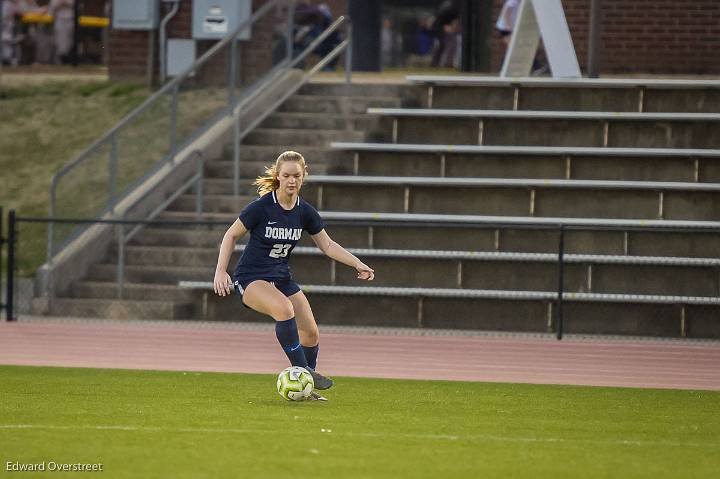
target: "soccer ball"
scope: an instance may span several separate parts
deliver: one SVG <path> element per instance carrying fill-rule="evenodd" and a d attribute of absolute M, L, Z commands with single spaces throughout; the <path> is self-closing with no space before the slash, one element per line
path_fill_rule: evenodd
<path fill-rule="evenodd" d="M 310 397 L 314 387 L 314 381 L 312 376 L 309 371 L 301 367 L 293 366 L 285 369 L 278 375 L 277 384 L 277 390 L 280 395 L 287 400 L 292 401 L 301 401 Z"/>

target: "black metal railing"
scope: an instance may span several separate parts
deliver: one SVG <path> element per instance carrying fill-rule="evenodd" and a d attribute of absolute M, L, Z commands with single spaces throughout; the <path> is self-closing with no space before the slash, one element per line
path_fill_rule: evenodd
<path fill-rule="evenodd" d="M 324 221 L 328 226 L 337 225 L 368 227 L 388 226 L 399 227 L 455 227 L 489 229 L 520 229 L 553 231 L 557 232 L 557 293 L 552 301 L 554 305 L 554 332 L 558 340 L 562 339 L 564 332 L 563 310 L 565 287 L 564 275 L 567 262 L 566 255 L 565 236 L 568 231 L 618 231 L 629 232 L 634 231 L 710 233 L 720 234 L 720 228 L 702 228 L 650 226 L 607 225 L 537 224 L 514 222 L 509 217 L 507 221 L 474 223 L 470 222 L 445 222 L 441 224 L 431 224 L 414 221 L 398 222 L 378 220 L 334 219 L 329 218 Z M 159 221 L 150 217 L 144 220 L 110 219 L 52 218 L 42 217 L 18 217 L 14 210 L 10 210 L 8 217 L 8 228 L 7 239 L 2 236 L 2 227 L 0 227 L 0 245 L 7 246 L 6 302 L 3 306 L 8 321 L 14 320 L 14 279 L 18 254 L 18 227 L 19 223 L 68 224 L 84 225 L 101 224 L 115 225 L 118 229 L 118 275 L 117 280 L 118 298 L 122 300 L 124 278 L 120 272 L 124 269 L 124 255 L 120 254 L 129 236 L 125 228 L 133 226 L 130 230 L 133 236 L 139 229 L 147 226 L 176 227 L 199 227 L 228 226 L 231 220 L 201 221 Z M 720 296 L 716 297 L 701 298 L 720 305 Z"/>

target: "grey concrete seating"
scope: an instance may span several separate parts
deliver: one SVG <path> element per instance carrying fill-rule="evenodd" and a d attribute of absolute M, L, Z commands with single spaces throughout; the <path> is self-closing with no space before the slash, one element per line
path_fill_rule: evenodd
<path fill-rule="evenodd" d="M 558 254 L 491 251 L 457 251 L 357 248 L 348 249 L 375 268 L 378 274 L 371 286 L 394 287 L 415 287 L 543 291 L 557 289 Z M 565 274 L 564 287 L 567 292 L 587 293 L 638 294 L 715 297 L 720 296 L 720 277 L 717 273 L 720 261 L 712 258 L 653 257 L 643 256 L 582 254 L 568 253 L 564 261 Z M 126 278 L 131 283 L 143 282 L 158 285 L 169 285 L 181 280 L 208 279 L 208 265 L 214 264 L 217 258 L 217 247 L 200 248 L 153 246 L 130 246 L 126 252 L 127 271 Z M 294 251 L 290 263 L 297 281 L 308 284 L 358 285 L 354 270 L 337 263 L 323 254 L 315 247 L 298 246 Z M 94 266 L 87 280 L 99 283 L 111 281 L 116 273 L 116 261 Z M 232 266 L 236 263 L 245 246 L 238 245 L 231 260 Z"/>
<path fill-rule="evenodd" d="M 359 212 L 344 212 L 322 211 L 321 214 L 324 220 L 333 220 L 352 221 L 356 223 L 385 223 L 389 222 L 414 224 L 423 223 L 433 224 L 438 226 L 447 225 L 466 225 L 481 224 L 502 225 L 506 227 L 526 225 L 536 227 L 556 227 L 562 225 L 566 227 L 581 227 L 591 229 L 595 227 L 608 227 L 620 229 L 647 228 L 668 229 L 683 228 L 700 230 L 704 229 L 711 230 L 720 229 L 720 221 L 649 220 L 624 219 L 582 218 L 552 217 L 519 217 L 472 215 L 427 214 Z"/>
<path fill-rule="evenodd" d="M 558 249 L 558 232 L 552 224 L 530 229 L 526 226 L 500 225 L 443 222 L 433 223 L 417 221 L 396 222 L 387 220 L 369 221 L 327 219 L 334 213 L 323 213 L 328 233 L 341 244 L 351 248 L 439 250 L 556 253 Z M 668 232 L 662 228 L 648 231 L 631 229 L 610 230 L 594 229 L 582 230 L 566 229 L 565 234 L 565 248 L 567 253 L 617 255 L 695 257 L 720 257 L 720 231 L 709 229 L 688 230 Z M 217 248 L 225 230 L 237 216 L 227 215 L 211 217 L 228 223 L 212 228 L 181 229 L 166 227 L 149 228 L 132 244 L 140 246 L 164 246 L 169 244 L 181 247 Z M 192 217 L 193 213 L 176 213 L 166 215 L 164 219 L 178 219 Z M 315 246 L 305 234 L 301 240 L 302 246 Z"/>
<path fill-rule="evenodd" d="M 395 288 L 359 286 L 302 285 L 302 289 L 308 293 L 329 294 L 375 295 L 380 296 L 405 296 L 416 297 L 421 296 L 447 298 L 489 298 L 496 299 L 553 300 L 557 299 L 557 292 L 514 291 L 494 290 L 426 288 Z M 562 298 L 567 301 L 589 302 L 640 303 L 709 305 L 720 305 L 720 298 L 681 296 L 640 295 L 610 294 L 580 293 L 568 293 Z M 184 289 L 213 290 L 213 282 L 193 281 L 180 281 L 177 286 Z"/>
<path fill-rule="evenodd" d="M 383 139 L 396 143 L 414 143 L 510 145 L 624 147 L 663 148 L 719 148 L 720 114 L 706 113 L 574 111 L 456 109 L 426 109 L 370 108 L 367 113 L 378 115 L 385 125 Z"/>
<path fill-rule="evenodd" d="M 716 122 L 720 121 L 720 114 L 716 113 L 657 112 L 614 112 L 592 111 L 559 111 L 537 110 L 502 110 L 419 108 L 380 108 L 372 107 L 367 110 L 367 114 L 395 117 L 466 118 L 475 119 L 492 118 L 515 119 L 554 119 L 610 121 L 623 120 L 646 121 L 663 121 Z"/>
<path fill-rule="evenodd" d="M 408 144 L 333 142 L 331 146 L 337 154 L 328 162 L 327 173 L 339 174 L 406 176 L 444 176 L 544 178 L 700 182 L 720 182 L 720 149 L 621 148 L 609 147 L 574 147 Z"/>
<path fill-rule="evenodd" d="M 620 189 L 666 191 L 697 191 L 716 192 L 720 191 L 720 183 L 672 182 L 591 180 L 557 179 L 512 178 L 431 177 L 389 176 L 331 175 L 313 175 L 306 184 L 367 185 L 427 186 L 450 187 L 496 187 L 500 188 L 513 187 L 539 188 L 543 187 L 556 188 Z"/>
<path fill-rule="evenodd" d="M 426 89 L 423 105 L 429 108 L 474 108 L 520 110 L 627 111 L 644 112 L 720 112 L 720 82 L 715 80 L 603 79 L 560 80 L 541 78 L 506 78 L 474 76 L 442 76 L 412 75 L 407 77 L 408 81 Z"/>
<path fill-rule="evenodd" d="M 475 251 L 413 250 L 362 248 L 347 248 L 350 252 L 357 256 L 366 256 L 394 258 L 471 260 L 498 261 L 511 261 L 526 262 L 533 261 L 557 263 L 559 255 L 548 253 L 500 252 L 488 251 Z M 604 255 L 578 254 L 564 254 L 564 262 L 569 263 L 629 264 L 644 265 L 699 266 L 720 267 L 720 258 L 694 258 L 650 256 Z M 324 256 L 324 253 L 315 247 L 298 246 L 293 250 L 293 254 Z M 246 246 L 242 244 L 237 244 L 234 249 L 235 252 L 243 252 Z"/>
<path fill-rule="evenodd" d="M 632 182 L 618 181 L 515 179 L 359 176 L 320 176 L 310 177 L 304 188 L 304 197 L 318 208 L 327 211 L 372 211 L 390 213 L 430 213 L 505 216 L 650 219 L 720 221 L 720 183 Z"/>
<path fill-rule="evenodd" d="M 720 89 L 720 80 L 659 79 L 626 78 L 622 79 L 592 79 L 588 78 L 572 79 L 560 79 L 529 77 L 505 78 L 494 76 L 464 75 L 407 75 L 406 80 L 412 83 L 416 83 L 439 86 L 518 86 L 558 88 L 579 88 L 583 89 L 600 87 L 607 88 L 637 88 L 660 89 L 678 89 L 682 90 L 697 89 Z"/>
<path fill-rule="evenodd" d="M 720 157 L 720 149 L 650 148 L 644 148 L 626 147 L 622 148 L 602 147 L 551 147 L 512 145 L 508 146 L 496 145 L 465 145 L 443 144 L 403 144 L 381 143 L 345 142 L 331 142 L 329 147 L 339 150 L 362 151 L 381 151 L 394 152 L 464 154 L 485 153 L 511 155 L 552 155 L 575 156 L 602 156 L 606 157 L 619 156 L 648 157 L 679 157 L 716 158 Z"/>
<path fill-rule="evenodd" d="M 444 251 L 400 250 L 352 248 L 352 252 L 374 268 L 378 274 L 371 286 L 396 287 L 417 287 L 543 291 L 557 289 L 558 254 L 484 251 Z M 567 254 L 564 263 L 564 287 L 567 292 L 586 293 L 643 294 L 714 297 L 720 296 L 719 262 L 708 258 L 691 258 L 577 254 Z M 301 247 L 294 252 L 291 264 L 297 280 L 306 284 L 358 285 L 354 271 L 322 255 L 317 248 Z M 214 250 L 205 263 L 212 264 Z"/>
<path fill-rule="evenodd" d="M 371 326 L 422 327 L 449 329 L 477 329 L 505 331 L 551 332 L 555 329 L 556 291 L 519 291 L 471 289 L 413 288 L 358 286 L 338 286 L 303 284 L 302 289 L 310 299 L 315 317 L 322 323 Z M 597 333 L 609 330 L 622 334 L 637 334 L 640 330 L 646 335 L 669 336 L 714 337 L 720 330 L 717 320 L 720 299 L 676 296 L 576 293 L 564 295 L 563 317 L 565 333 Z M 179 289 L 201 292 L 202 316 L 209 319 L 218 318 L 255 321 L 268 321 L 266 317 L 242 307 L 235 301 L 214 296 L 210 281 L 178 281 Z"/>
<path fill-rule="evenodd" d="M 482 250 L 537 252 L 557 252 L 558 226 L 566 226 L 567 251 L 579 253 L 660 256 L 706 257 L 720 256 L 720 221 L 651 220 L 600 218 L 580 218 L 435 214 L 320 211 L 328 230 L 342 244 L 349 247 Z M 160 242 L 173 237 L 191 242 L 201 241 L 194 236 L 205 232 L 215 244 L 221 239 L 223 231 L 237 218 L 236 214 L 205 213 L 202 220 L 225 221 L 227 226 L 201 227 L 195 231 L 169 232 L 166 236 L 161 228 L 153 229 L 152 241 Z M 166 211 L 159 216 L 158 220 L 195 220 L 195 211 Z"/>

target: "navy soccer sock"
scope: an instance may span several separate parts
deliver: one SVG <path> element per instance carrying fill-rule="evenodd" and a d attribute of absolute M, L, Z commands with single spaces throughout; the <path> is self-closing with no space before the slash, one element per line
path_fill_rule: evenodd
<path fill-rule="evenodd" d="M 319 344 L 311 347 L 309 346 L 302 346 L 303 351 L 307 361 L 308 367 L 314 370 L 316 368 L 318 351 L 319 349 Z"/>
<path fill-rule="evenodd" d="M 294 317 L 288 320 L 282 321 L 276 321 L 276 335 L 279 342 L 286 354 L 292 366 L 299 366 L 305 368 L 309 367 L 303 349 L 300 344 L 296 322 Z"/>

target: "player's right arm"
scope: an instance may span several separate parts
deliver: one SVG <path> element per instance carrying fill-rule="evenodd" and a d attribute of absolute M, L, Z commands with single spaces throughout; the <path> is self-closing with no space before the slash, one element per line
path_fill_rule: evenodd
<path fill-rule="evenodd" d="M 224 235 L 220 248 L 218 260 L 214 277 L 214 290 L 216 294 L 223 296 L 231 294 L 233 289 L 232 280 L 230 276 L 227 272 L 227 267 L 237 241 L 246 234 L 247 230 L 240 219 L 236 219 L 234 223 L 230 226 Z"/>

